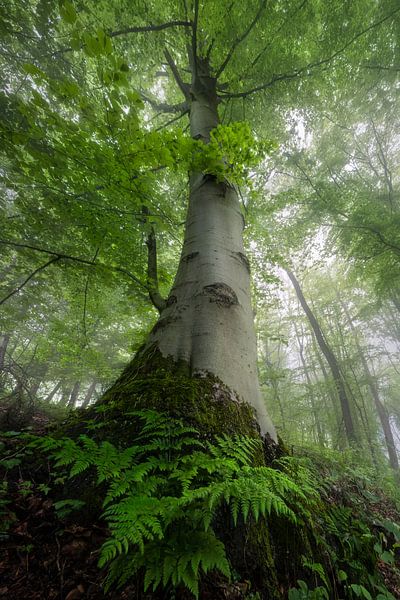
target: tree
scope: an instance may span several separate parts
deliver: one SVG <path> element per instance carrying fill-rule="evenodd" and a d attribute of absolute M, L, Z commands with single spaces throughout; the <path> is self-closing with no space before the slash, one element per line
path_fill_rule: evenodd
<path fill-rule="evenodd" d="M 133 10 L 116 4 L 98 5 L 104 26 L 94 34 L 95 18 L 83 1 L 77 9 L 69 2 L 62 3 L 61 24 L 55 11 L 41 3 L 30 12 L 13 5 L 2 26 L 7 38 L 18 21 L 17 38 L 11 46 L 11 61 L 34 87 L 24 84 L 20 90 L 11 71 L 6 73 L 15 96 L 6 95 L 5 108 L 11 123 L 5 126 L 8 142 L 8 187 L 14 188 L 10 175 L 13 170 L 35 178 L 34 191 L 45 205 L 63 192 L 56 183 L 61 169 L 69 199 L 76 203 L 69 214 L 85 223 L 83 199 L 93 201 L 111 191 L 121 194 L 124 188 L 137 196 L 136 223 L 148 228 L 148 181 L 140 179 L 144 167 L 153 172 L 176 163 L 176 156 L 190 171 L 190 194 L 184 246 L 172 291 L 164 302 L 157 289 L 154 235 L 151 226 L 147 238 L 149 253 L 147 284 L 122 265 L 103 265 L 110 273 L 126 275 L 148 292 L 162 314 L 147 342 L 147 348 L 156 343 L 162 355 L 187 362 L 192 373 L 210 372 L 219 377 L 241 397 L 256 408 L 262 431 L 275 435 L 259 392 L 256 371 L 256 351 L 249 291 L 249 271 L 241 239 L 242 219 L 236 185 L 243 183 L 244 166 L 254 162 L 254 146 L 245 127 L 219 128 L 218 103 L 231 104 L 235 113 L 243 100 L 268 91 L 270 98 L 268 112 L 284 125 L 284 111 L 310 103 L 310 76 L 316 76 L 322 86 L 344 85 L 343 73 L 349 68 L 358 69 L 360 60 L 370 59 L 369 41 L 372 37 L 381 49 L 392 36 L 391 27 L 399 7 L 378 7 L 372 2 L 354 2 L 343 27 L 340 2 L 329 10 L 301 4 L 287 10 L 278 2 L 270 12 L 265 1 L 230 10 L 228 3 L 211 3 L 206 7 L 195 1 L 191 6 L 172 3 Z M 84 268 L 99 265 L 98 253 L 116 242 L 103 243 L 103 226 L 95 225 L 92 235 L 81 238 L 92 256 L 83 259 L 69 252 L 6 240 L 2 243 L 48 256 L 9 294 L 14 295 L 45 270 L 61 264 L 79 264 Z M 155 109 L 180 115 L 188 114 L 193 144 L 181 139 L 174 157 L 171 152 L 177 140 L 162 137 L 149 139 L 137 129 L 139 95 Z M 154 62 L 142 80 L 147 90 L 143 90 L 129 63 L 141 62 L 152 38 Z M 31 35 L 34 27 L 44 34 L 33 41 L 30 51 L 34 63 L 20 63 L 20 39 Z M 161 102 L 149 91 L 159 73 L 165 80 L 164 91 L 173 101 Z M 101 93 L 78 85 L 97 77 Z M 70 46 L 54 42 L 53 31 L 70 38 Z M 51 123 L 44 141 L 37 127 L 39 112 L 42 126 Z M 137 137 L 134 151 L 125 136 L 126 128 Z M 127 55 L 127 62 L 114 55 L 113 43 Z M 114 141 L 114 154 L 103 152 L 111 137 Z M 86 129 L 75 126 L 77 112 Z M 124 91 L 125 84 L 137 86 L 135 92 Z M 82 176 L 89 188 L 78 191 Z M 324 32 L 316 44 L 314 33 L 316 29 Z M 142 45 L 129 43 L 135 34 Z M 104 168 L 111 176 L 111 181 L 104 181 Z M 27 102 L 22 90 L 34 97 Z M 41 218 L 37 213 L 33 232 Z M 72 111 L 66 106 L 70 101 L 74 106 Z M 58 218 L 64 216 L 57 205 Z M 125 156 L 132 157 L 128 166 Z"/>
<path fill-rule="evenodd" d="M 227 498 L 226 478 L 237 490 L 233 518 L 251 508 L 253 518 L 277 505 L 283 515 L 286 505 L 273 492 L 270 507 L 252 479 L 253 467 L 245 461 L 245 478 L 238 487 L 234 461 L 217 453 L 211 467 L 197 446 L 213 439 L 226 446 L 233 443 L 225 434 L 248 434 L 245 444 L 259 448 L 250 458 L 276 482 L 278 470 L 264 467 L 283 452 L 272 425 L 258 384 L 256 341 L 250 292 L 250 264 L 258 266 L 270 259 L 284 265 L 305 240 L 318 237 L 327 215 L 321 208 L 335 185 L 314 181 L 326 165 L 322 151 L 309 176 L 308 152 L 300 152 L 292 128 L 317 121 L 337 97 L 342 99 L 379 82 L 371 66 L 377 52 L 392 67 L 396 51 L 399 7 L 393 0 L 320 3 L 251 0 L 242 6 L 228 1 L 175 0 L 127 3 L 121 0 L 77 1 L 11 0 L 8 12 L 1 21 L 0 59 L 6 76 L 1 97 L 1 215 L 5 224 L 0 243 L 4 251 L 0 259 L 3 291 L 0 300 L 2 342 L 10 334 L 5 353 L 13 370 L 6 380 L 6 392 L 19 400 L 44 395 L 69 407 L 80 405 L 66 425 L 74 438 L 84 430 L 92 436 L 72 440 L 69 449 L 81 456 L 78 444 L 86 444 L 91 456 L 73 467 L 80 470 L 97 462 L 110 473 L 110 463 L 134 459 L 134 474 L 111 469 L 123 488 L 111 486 L 119 500 L 134 500 L 134 511 L 144 499 L 143 522 L 146 551 L 135 553 L 136 565 L 149 566 L 146 581 L 183 582 L 194 592 L 200 563 L 229 572 L 219 537 L 230 546 L 230 559 L 235 570 L 245 563 L 249 578 L 269 599 L 281 596 L 269 537 L 276 530 L 278 562 L 287 565 L 289 585 L 297 578 L 299 562 L 291 552 L 305 544 L 311 512 L 302 511 L 298 529 L 282 528 L 280 520 L 240 523 L 233 533 L 231 515 L 213 512 L 204 481 L 214 472 L 218 496 Z M 263 374 L 287 430 L 291 428 L 302 442 L 331 443 L 336 433 L 331 412 L 319 420 L 325 406 L 317 364 L 299 318 L 297 357 L 274 362 L 266 355 Z M 304 300 L 317 339 L 332 370 L 350 444 L 357 442 L 351 409 L 339 364 Z M 151 455 L 140 476 L 142 448 L 135 445 L 143 407 L 157 439 L 139 438 Z M 395 202 L 395 176 L 386 152 L 380 152 L 382 174 L 388 187 L 387 204 Z M 255 268 L 256 306 L 259 311 L 274 276 Z M 110 551 L 132 564 L 130 551 L 139 538 L 126 538 L 124 530 Z M 305 478 L 304 495 L 285 482 L 283 492 L 308 497 L 311 477 L 295 464 L 295 477 Z M 170 496 L 177 486 L 193 498 L 193 518 L 182 510 L 181 497 Z M 337 328 L 338 358 L 350 357 L 344 332 Z M 269 202 L 268 176 L 279 169 L 276 196 Z M 175 550 L 189 538 L 187 570 Z M 88 405 L 97 383 L 108 389 L 94 406 Z M 268 342 L 275 326 L 282 341 L 280 318 L 271 327 L 263 314 Z M 242 502 L 248 487 L 258 493 L 256 504 Z M 242 242 L 245 221 L 253 228 L 251 243 Z M 313 209 L 294 210 L 311 195 Z M 285 318 L 286 332 L 296 329 L 297 319 Z M 302 181 L 288 189 L 287 180 L 294 174 Z M 210 538 L 218 557 L 202 562 L 210 555 Z M 379 123 L 375 124 L 377 146 L 382 145 Z M 113 574 L 126 576 L 117 559 Z M 166 526 L 162 531 L 157 517 L 164 511 Z M 332 572 L 342 560 L 332 553 Z M 351 205 L 351 181 L 347 181 L 346 198 Z M 188 485 L 198 473 L 201 488 Z M 262 252 L 272 239 L 273 253 Z M 346 578 L 353 582 L 358 563 Z M 280 245 L 282 228 L 288 242 Z M 339 589 L 335 571 L 332 590 Z M 286 394 L 278 387 L 285 377 Z M 171 577 L 174 559 L 178 577 Z M 147 510 L 149 498 L 156 518 Z M 259 431 L 268 437 L 261 445 Z"/>
<path fill-rule="evenodd" d="M 347 439 L 350 444 L 355 444 L 357 440 L 357 435 L 355 427 L 350 403 L 346 389 L 345 383 L 337 360 L 327 342 L 319 324 L 306 300 L 296 277 L 290 270 L 286 269 L 287 274 L 292 283 L 299 301 L 308 319 L 309 323 L 313 330 L 316 340 L 321 351 L 325 357 L 331 371 L 336 386 L 341 408 Z"/>

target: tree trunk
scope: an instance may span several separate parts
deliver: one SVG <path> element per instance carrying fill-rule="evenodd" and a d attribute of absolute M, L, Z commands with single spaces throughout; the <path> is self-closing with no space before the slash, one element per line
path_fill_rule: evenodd
<path fill-rule="evenodd" d="M 5 362 L 5 358 L 9 341 L 10 339 L 10 335 L 6 334 L 1 336 L 0 349 L 0 370 L 1 372 L 4 368 Z"/>
<path fill-rule="evenodd" d="M 319 420 L 318 413 L 312 388 L 312 383 L 304 355 L 304 346 L 303 339 L 301 339 L 300 334 L 295 323 L 294 327 L 299 349 L 300 360 L 302 365 L 307 384 L 311 407 L 317 432 L 317 437 L 319 446 L 324 447 L 324 437 L 322 431 L 321 425 Z"/>
<path fill-rule="evenodd" d="M 299 284 L 292 271 L 285 270 L 292 283 L 299 301 L 303 309 L 314 332 L 317 342 L 329 365 L 336 387 L 340 403 L 347 439 L 350 445 L 357 444 L 357 438 L 355 430 L 349 402 L 346 391 L 345 386 L 338 363 L 335 356 L 327 343 L 317 320 L 306 301 Z"/>
<path fill-rule="evenodd" d="M 76 381 L 73 387 L 67 404 L 67 408 L 73 408 L 75 407 L 79 392 L 80 388 L 80 381 Z"/>
<path fill-rule="evenodd" d="M 358 354 L 362 364 L 364 371 L 368 387 L 369 387 L 378 415 L 382 428 L 388 453 L 389 461 L 391 468 L 395 471 L 399 471 L 399 463 L 395 443 L 388 413 L 386 408 L 380 397 L 379 391 L 374 378 L 371 372 L 366 358 L 359 341 L 357 332 L 350 314 L 346 305 L 344 302 L 340 301 L 342 307 L 347 318 L 349 326 L 352 331 Z"/>
<path fill-rule="evenodd" d="M 59 404 L 64 407 L 66 407 L 69 401 L 69 400 L 71 393 L 72 388 L 70 386 L 66 385 L 67 386 L 62 386 L 62 391 L 60 400 Z"/>
<path fill-rule="evenodd" d="M 47 395 L 45 399 L 44 398 L 45 403 L 47 403 L 51 402 L 55 395 L 58 391 L 62 385 L 62 383 L 60 380 L 53 388 L 49 394 Z"/>
<path fill-rule="evenodd" d="M 90 385 L 85 395 L 81 408 L 86 409 L 88 406 L 94 394 L 97 383 L 96 381 L 93 381 Z"/>
<path fill-rule="evenodd" d="M 250 292 L 250 276 L 248 260 L 244 253 L 242 235 L 244 221 L 240 208 L 237 190 L 226 182 L 220 182 L 213 176 L 202 173 L 190 173 L 190 193 L 183 249 L 174 283 L 159 320 L 150 334 L 146 348 L 155 344 L 164 357 L 171 357 L 175 362 L 184 361 L 189 367 L 191 375 L 202 375 L 211 374 L 219 378 L 235 395 L 238 400 L 251 404 L 256 411 L 261 433 L 270 435 L 276 441 L 276 433 L 268 414 L 260 391 L 257 368 L 257 352 Z M 210 140 L 210 133 L 219 123 L 217 105 L 216 80 L 210 76 L 208 62 L 197 59 L 196 72 L 193 76 L 190 98 L 190 126 L 192 137 L 207 144 Z"/>
<path fill-rule="evenodd" d="M 0 347 L 0 394 L 2 394 L 5 388 L 6 375 L 5 370 L 5 362 L 8 344 L 9 344 L 10 336 L 11 335 L 5 334 L 1 336 Z"/>
<path fill-rule="evenodd" d="M 315 356 L 323 376 L 327 394 L 330 400 L 335 418 L 336 422 L 338 439 L 338 444 L 340 447 L 340 438 L 341 420 L 339 408 L 337 402 L 337 395 L 332 385 L 332 382 L 328 374 L 320 352 L 318 350 L 314 332 L 312 332 L 312 345 L 314 356 Z"/>

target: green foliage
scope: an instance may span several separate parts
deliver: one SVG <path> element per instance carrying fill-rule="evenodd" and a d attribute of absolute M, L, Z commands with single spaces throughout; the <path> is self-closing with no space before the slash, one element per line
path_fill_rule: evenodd
<path fill-rule="evenodd" d="M 291 588 L 288 593 L 288 600 L 328 600 L 329 596 L 328 591 L 323 587 L 318 587 L 312 590 L 309 589 L 307 584 L 302 580 L 297 580 L 298 588 Z"/>
<path fill-rule="evenodd" d="M 191 167 L 196 170 L 215 175 L 219 181 L 228 180 L 231 184 L 242 185 L 251 183 L 248 176 L 251 169 L 259 165 L 265 156 L 273 151 L 277 146 L 271 141 L 260 141 L 256 140 L 248 123 L 244 122 L 236 122 L 230 125 L 219 125 L 211 131 L 210 142 L 206 145 L 199 141 L 194 149 L 194 156 Z"/>
<path fill-rule="evenodd" d="M 122 585 L 142 567 L 145 571 L 145 589 L 161 586 L 184 584 L 197 598 L 199 576 L 214 569 L 229 577 L 230 569 L 223 544 L 217 537 L 213 528 L 214 519 L 223 505 L 229 505 L 234 525 L 241 519 L 245 522 L 251 517 L 255 520 L 277 516 L 295 523 L 309 514 L 308 508 L 315 502 L 316 494 L 309 496 L 301 486 L 298 470 L 296 477 L 289 476 L 290 460 L 285 461 L 286 472 L 265 466 L 253 467 L 254 454 L 260 450 L 258 438 L 220 436 L 213 443 L 200 440 L 196 429 L 184 425 L 182 421 L 154 411 L 134 411 L 127 416 L 138 422 L 138 433 L 134 445 L 120 450 L 107 441 L 99 443 L 84 435 L 77 440 L 45 438 L 35 441 L 34 445 L 51 454 L 57 467 L 70 466 L 70 477 L 76 477 L 90 468 L 95 468 L 98 484 L 107 484 L 103 515 L 109 526 L 112 537 L 102 547 L 99 563 L 101 567 L 110 564 L 106 585 L 107 589 L 114 583 Z"/>
<path fill-rule="evenodd" d="M 54 508 L 59 518 L 62 519 L 66 517 L 72 513 L 70 512 L 76 511 L 82 508 L 85 504 L 85 502 L 75 499 L 66 499 L 54 503 Z"/>

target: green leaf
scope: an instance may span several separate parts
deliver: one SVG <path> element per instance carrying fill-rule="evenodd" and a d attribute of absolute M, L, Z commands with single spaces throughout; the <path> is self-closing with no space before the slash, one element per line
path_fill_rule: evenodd
<path fill-rule="evenodd" d="M 65 22 L 69 24 L 73 24 L 76 20 L 77 18 L 77 14 L 75 9 L 72 3 L 68 0 L 63 0 L 60 4 L 60 14 L 62 18 Z"/>

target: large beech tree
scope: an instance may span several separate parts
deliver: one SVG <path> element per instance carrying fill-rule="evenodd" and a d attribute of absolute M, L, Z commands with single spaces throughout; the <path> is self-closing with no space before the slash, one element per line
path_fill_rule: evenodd
<path fill-rule="evenodd" d="M 2 100 L 4 111 L 6 214 L 16 209 L 24 224 L 12 223 L 2 243 L 10 252 L 25 251 L 33 264 L 39 254 L 48 256 L 15 286 L 11 285 L 2 302 L 9 301 L 46 270 L 74 265 L 82 269 L 97 267 L 112 285 L 115 277 L 127 277 L 141 299 L 146 292 L 161 315 L 146 341 L 144 349 L 156 347 L 164 357 L 187 364 L 192 375 L 214 374 L 240 399 L 254 406 L 262 433 L 276 435 L 260 395 L 256 362 L 256 348 L 250 292 L 250 271 L 242 240 L 244 221 L 238 186 L 246 183 L 246 171 L 260 149 L 245 126 L 221 128 L 219 123 L 264 116 L 257 133 L 269 138 L 283 136 L 285 121 L 292 110 L 317 108 L 337 85 L 347 86 L 349 70 L 362 87 L 365 78 L 363 68 L 372 62 L 377 50 L 390 62 L 396 53 L 395 24 L 400 10 L 396 2 L 355 1 L 351 3 L 253 1 L 244 3 L 184 1 L 153 3 L 62 1 L 59 9 L 46 0 L 11 4 L 1 23 L 5 41 L 2 47 L 9 64 Z M 156 225 L 181 215 L 174 205 L 185 171 L 189 171 L 188 199 L 183 246 L 171 290 L 165 295 L 158 287 Z M 137 232 L 145 232 L 148 251 L 147 271 L 130 257 L 143 240 Z M 54 224 L 62 222 L 66 211 L 75 221 L 67 236 L 54 231 Z M 116 215 L 111 228 L 96 217 L 95 205 Z M 126 212 L 133 219 L 130 228 L 115 222 Z M 146 129 L 140 128 L 138 110 L 146 105 Z M 181 170 L 181 176 L 172 183 L 166 169 Z M 44 222 L 51 234 L 47 240 L 37 235 Z M 151 111 L 155 111 L 158 123 L 149 134 Z M 191 140 L 179 128 L 188 118 Z M 72 206 L 61 206 L 67 198 Z"/>

